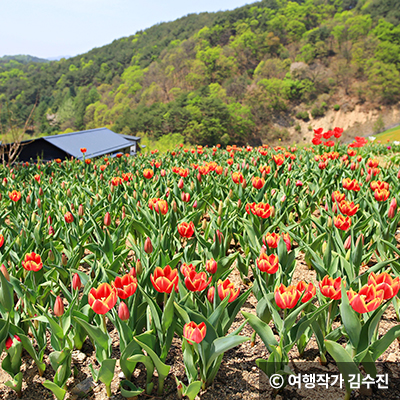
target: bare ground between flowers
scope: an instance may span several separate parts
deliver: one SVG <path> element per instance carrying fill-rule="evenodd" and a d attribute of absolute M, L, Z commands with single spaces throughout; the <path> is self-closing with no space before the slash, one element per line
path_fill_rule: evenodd
<path fill-rule="evenodd" d="M 225 353 L 220 369 L 212 386 L 199 394 L 201 400 L 237 400 L 264 399 L 275 398 L 266 376 L 257 369 L 255 359 L 268 357 L 268 353 L 262 341 L 258 337 L 253 348 L 249 341 Z M 29 400 L 53 399 L 53 394 L 41 385 L 46 379 L 53 380 L 54 374 L 49 362 L 48 355 L 52 351 L 49 343 L 44 359 L 47 365 L 44 375 L 40 377 L 36 366 L 28 354 L 23 352 L 22 370 L 24 378 L 22 399 Z M 164 395 L 160 397 L 142 394 L 138 399 L 177 399 L 175 377 L 184 382 L 186 381 L 181 349 L 181 340 L 175 336 L 166 363 L 172 367 L 165 383 Z M 73 394 L 73 388 L 91 376 L 89 365 L 98 366 L 93 345 L 87 338 L 81 352 L 75 351 L 72 359 L 75 377 L 71 377 L 67 383 L 68 391 L 65 399 L 74 399 L 78 397 Z M 289 399 L 315 399 L 334 400 L 343 398 L 345 390 L 334 387 L 317 386 L 313 389 L 296 389 L 290 386 L 284 389 L 277 395 L 276 400 Z M 319 353 L 316 341 L 312 338 L 306 348 L 302 359 L 299 354 L 296 345 L 289 354 L 291 361 L 309 363 L 304 373 L 324 373 L 328 371 L 338 371 L 328 354 L 328 363 L 326 367 L 319 366 Z M 114 400 L 126 399 L 120 393 L 121 370 L 119 366 L 119 341 L 117 332 L 110 323 L 108 329 L 113 341 L 112 357 L 117 359 L 115 375 L 111 386 Z M 362 393 L 354 391 L 351 398 L 370 399 L 400 399 L 400 367 L 399 374 L 394 376 L 397 383 L 396 388 L 382 391 L 375 389 Z M 293 283 L 303 280 L 316 284 L 316 272 L 308 269 L 304 259 L 304 255 L 299 253 Z M 380 324 L 379 335 L 382 335 L 398 323 L 393 306 L 391 304 L 384 315 Z M 395 340 L 378 361 L 393 363 L 400 365 L 400 344 Z M 11 377 L 0 368 L 0 400 L 17 400 L 15 392 L 4 384 Z M 89 400 L 107 400 L 105 385 L 92 383 L 93 389 L 85 396 Z M 132 380 L 137 387 L 145 387 L 145 371 L 139 363 Z M 252 293 L 241 310 L 255 314 L 256 300 Z M 235 269 L 230 278 L 242 291 L 250 287 L 242 282 L 239 272 Z M 240 312 L 231 327 L 232 332 L 245 320 Z M 247 324 L 241 334 L 250 337 L 254 330 Z M 0 356 L 0 362 L 5 358 L 5 352 Z M 156 392 L 157 379 L 153 377 Z M 396 238 L 400 245 L 400 234 Z"/>

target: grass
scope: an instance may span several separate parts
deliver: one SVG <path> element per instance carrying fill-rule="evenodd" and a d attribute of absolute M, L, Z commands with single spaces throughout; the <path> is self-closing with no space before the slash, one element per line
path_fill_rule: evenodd
<path fill-rule="evenodd" d="M 374 136 L 378 139 L 376 140 L 380 140 L 383 142 L 390 141 L 388 142 L 396 141 L 400 141 L 400 126 L 398 126 L 387 130 L 379 134 L 375 135 L 372 136 Z"/>

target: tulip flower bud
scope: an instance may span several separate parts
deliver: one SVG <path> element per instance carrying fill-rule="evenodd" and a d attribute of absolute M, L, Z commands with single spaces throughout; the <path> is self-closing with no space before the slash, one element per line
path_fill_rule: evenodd
<path fill-rule="evenodd" d="M 78 213 L 79 217 L 83 217 L 84 213 L 84 208 L 82 204 L 80 204 L 78 208 Z"/>
<path fill-rule="evenodd" d="M 271 217 L 274 217 L 275 215 L 275 208 L 273 205 L 271 208 Z"/>
<path fill-rule="evenodd" d="M 15 174 L 12 174 L 12 179 L 15 180 Z"/>
<path fill-rule="evenodd" d="M 143 270 L 143 268 L 140 260 L 139 258 L 136 262 L 136 270 L 137 276 L 140 276 Z"/>
<path fill-rule="evenodd" d="M 389 208 L 388 214 L 388 218 L 393 219 L 395 217 L 397 210 L 397 202 L 396 198 L 393 198 L 391 201 Z"/>
<path fill-rule="evenodd" d="M 142 196 L 145 200 L 147 197 L 147 193 L 144 189 L 143 191 Z"/>
<path fill-rule="evenodd" d="M 330 217 L 328 217 L 328 221 L 327 224 L 328 228 L 331 228 L 332 226 L 332 218 Z"/>
<path fill-rule="evenodd" d="M 26 198 L 26 202 L 27 204 L 31 204 L 31 198 L 29 194 Z"/>
<path fill-rule="evenodd" d="M 214 300 L 215 287 L 211 286 L 213 287 L 210 287 L 207 293 L 207 297 L 208 301 L 212 304 Z"/>
<path fill-rule="evenodd" d="M 67 196 L 70 198 L 72 195 L 71 191 L 68 187 L 67 192 Z"/>
<path fill-rule="evenodd" d="M 114 193 L 115 187 L 114 185 L 111 185 L 110 189 L 111 193 Z"/>
<path fill-rule="evenodd" d="M 197 179 L 201 184 L 202 178 L 202 177 L 200 173 L 198 173 L 197 175 Z"/>
<path fill-rule="evenodd" d="M 356 244 L 355 246 L 357 247 L 359 243 L 360 239 L 362 242 L 363 247 L 364 245 L 364 235 L 362 234 L 361 233 L 357 239 Z"/>
<path fill-rule="evenodd" d="M 217 218 L 217 225 L 220 226 L 221 226 L 222 220 L 220 216 Z"/>
<path fill-rule="evenodd" d="M 191 181 L 190 187 L 191 191 L 193 191 L 195 186 L 195 185 L 194 181 Z"/>
<path fill-rule="evenodd" d="M 288 221 L 291 222 L 293 222 L 294 218 L 293 212 L 290 212 L 288 217 Z"/>
<path fill-rule="evenodd" d="M 55 232 L 53 227 L 51 225 L 49 228 L 48 234 L 50 235 L 54 235 Z"/>
<path fill-rule="evenodd" d="M 0 270 L 3 275 L 8 282 L 10 282 L 10 277 L 7 269 L 3 263 L 0 268 Z"/>
<path fill-rule="evenodd" d="M 224 202 L 220 201 L 218 209 L 218 215 L 221 216 L 223 211 L 223 203 Z"/>
<path fill-rule="evenodd" d="M 276 179 L 278 175 L 278 170 L 276 170 L 274 174 L 274 178 Z"/>
<path fill-rule="evenodd" d="M 244 189 L 247 187 L 247 183 L 246 179 L 243 179 L 242 186 L 243 190 Z"/>
<path fill-rule="evenodd" d="M 52 263 L 55 259 L 55 258 L 54 254 L 51 249 L 50 249 L 48 253 L 48 258 Z"/>
<path fill-rule="evenodd" d="M 99 193 L 96 193 L 96 197 L 95 195 L 96 199 L 96 201 L 100 201 L 100 197 Z"/>
<path fill-rule="evenodd" d="M 290 172 L 292 169 L 292 164 L 289 164 L 288 168 L 288 172 Z"/>
<path fill-rule="evenodd" d="M 58 295 L 55 301 L 54 308 L 54 313 L 57 317 L 61 317 L 64 313 L 64 305 L 62 300 Z"/>
<path fill-rule="evenodd" d="M 286 186 L 289 186 L 290 184 L 290 178 L 287 178 L 286 182 Z"/>
<path fill-rule="evenodd" d="M 175 200 L 173 200 L 172 204 L 172 208 L 175 213 L 177 212 L 177 204 Z"/>
<path fill-rule="evenodd" d="M 76 209 L 74 209 L 74 205 L 75 204 L 71 203 L 71 207 L 70 207 L 72 212 L 73 211 Z"/>
<path fill-rule="evenodd" d="M 227 177 L 228 173 L 228 168 L 226 167 L 224 171 L 224 176 Z"/>
<path fill-rule="evenodd" d="M 184 182 L 182 178 L 181 178 L 178 183 L 178 188 L 181 189 L 184 187 Z"/>
<path fill-rule="evenodd" d="M 206 230 L 207 226 L 207 221 L 208 220 L 204 219 L 203 218 L 202 225 L 201 229 L 204 231 Z"/>
<path fill-rule="evenodd" d="M 371 180 L 371 174 L 368 173 L 366 177 L 365 181 L 368 182 Z"/>
<path fill-rule="evenodd" d="M 105 215 L 104 220 L 104 225 L 107 226 L 107 227 L 111 225 L 111 219 L 110 214 L 108 211 Z"/>
<path fill-rule="evenodd" d="M 67 265 L 68 260 L 67 256 L 63 253 L 62 254 L 62 265 L 65 266 Z"/>
<path fill-rule="evenodd" d="M 118 308 L 118 314 L 119 318 L 123 321 L 125 321 L 129 320 L 130 316 L 130 313 L 128 308 L 126 304 L 122 301 L 121 301 Z"/>
<path fill-rule="evenodd" d="M 151 240 L 149 237 L 147 237 L 144 244 L 144 250 L 147 254 L 151 254 L 153 252 L 153 248 Z"/>
<path fill-rule="evenodd" d="M 89 203 L 91 207 L 93 206 L 94 202 L 93 198 L 90 198 L 90 199 Z"/>
<path fill-rule="evenodd" d="M 400 179 L 400 171 L 399 169 L 397 176 L 398 179 Z"/>
<path fill-rule="evenodd" d="M 281 201 L 280 199 L 281 203 L 285 202 L 286 198 L 287 198 L 285 194 L 281 197 Z"/>
<path fill-rule="evenodd" d="M 349 250 L 351 247 L 352 240 L 351 239 L 351 235 L 345 240 L 344 244 L 344 248 L 345 250 Z"/>
<path fill-rule="evenodd" d="M 326 250 L 327 246 L 327 242 L 325 241 L 324 241 L 321 247 L 322 254 L 324 254 Z"/>
<path fill-rule="evenodd" d="M 72 284 L 73 291 L 74 290 L 80 290 L 82 286 L 81 280 L 79 274 L 77 273 L 75 273 L 73 277 Z"/>
<path fill-rule="evenodd" d="M 110 192 L 108 195 L 108 201 L 111 202 L 112 200 L 112 196 Z"/>
<path fill-rule="evenodd" d="M 364 175 L 364 171 L 365 170 L 361 169 L 360 174 L 362 177 Z"/>
<path fill-rule="evenodd" d="M 37 199 L 37 207 L 40 208 L 41 206 L 41 200 L 39 199 Z"/>
<path fill-rule="evenodd" d="M 44 192 L 43 194 L 43 190 L 41 186 L 39 189 L 39 195 L 42 196 L 43 196 Z"/>
<path fill-rule="evenodd" d="M 233 191 L 231 188 L 228 195 L 231 200 L 233 197 Z"/>

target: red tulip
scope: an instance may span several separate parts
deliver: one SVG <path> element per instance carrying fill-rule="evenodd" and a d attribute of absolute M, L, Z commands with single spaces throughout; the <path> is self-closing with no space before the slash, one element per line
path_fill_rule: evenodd
<path fill-rule="evenodd" d="M 276 248 L 278 247 L 279 237 L 280 239 L 279 235 L 273 232 L 273 233 L 268 232 L 263 238 L 263 243 L 270 248 Z"/>
<path fill-rule="evenodd" d="M 204 322 L 202 322 L 198 325 L 194 322 L 192 321 L 184 325 L 183 332 L 183 337 L 187 340 L 189 344 L 193 345 L 193 342 L 197 343 L 201 343 L 201 341 L 205 338 L 206 334 L 206 326 Z"/>
<path fill-rule="evenodd" d="M 3 263 L 0 268 L 0 271 L 8 282 L 10 282 L 10 277 L 7 269 Z"/>
<path fill-rule="evenodd" d="M 263 272 L 267 272 L 268 274 L 272 274 L 276 273 L 279 268 L 279 260 L 277 255 L 272 254 L 269 256 L 265 253 L 261 253 L 259 258 L 256 261 L 258 269 Z"/>
<path fill-rule="evenodd" d="M 108 211 L 105 215 L 104 220 L 104 225 L 108 227 L 109 226 L 111 225 L 111 217 L 109 212 Z"/>
<path fill-rule="evenodd" d="M 265 180 L 262 178 L 257 177 L 253 177 L 252 179 L 252 183 L 253 187 L 257 189 L 261 189 L 264 185 L 265 184 Z"/>
<path fill-rule="evenodd" d="M 335 280 L 327 275 L 326 275 L 319 284 L 320 290 L 321 292 L 324 296 L 334 300 L 338 300 L 341 299 L 341 277 L 336 278 Z"/>
<path fill-rule="evenodd" d="M 150 237 L 147 237 L 144 244 L 144 250 L 147 254 L 151 254 L 153 252 L 153 248 L 152 243 Z"/>
<path fill-rule="evenodd" d="M 364 313 L 373 311 L 379 307 L 383 300 L 385 294 L 383 289 L 378 290 L 374 284 L 369 285 L 367 284 L 361 288 L 358 294 L 351 289 L 347 293 L 351 307 L 358 313 Z"/>
<path fill-rule="evenodd" d="M 14 335 L 14 338 L 14 339 L 13 340 L 13 338 L 9 337 L 7 339 L 5 343 L 6 350 L 9 350 L 12 346 L 14 344 L 14 340 L 15 339 L 16 340 L 20 342 L 21 342 L 21 339 L 18 337 L 20 336 Z"/>
<path fill-rule="evenodd" d="M 64 305 L 62 299 L 58 296 L 57 296 L 55 301 L 54 308 L 54 313 L 57 317 L 61 317 L 64 313 Z"/>
<path fill-rule="evenodd" d="M 177 269 L 172 270 L 170 266 L 166 265 L 163 270 L 161 267 L 156 267 L 154 274 L 155 275 L 151 274 L 150 277 L 151 282 L 156 291 L 163 293 L 171 293 L 172 289 L 175 289 L 176 292 L 178 292 L 178 282 L 179 278 Z"/>
<path fill-rule="evenodd" d="M 396 198 L 393 198 L 391 201 L 388 212 L 388 218 L 393 219 L 395 217 L 397 210 L 397 202 Z"/>
<path fill-rule="evenodd" d="M 211 274 L 214 275 L 217 271 L 217 262 L 212 258 L 209 260 L 207 260 L 206 265 L 206 271 Z"/>
<path fill-rule="evenodd" d="M 194 223 L 191 221 L 189 224 L 185 222 L 183 222 L 180 224 L 178 224 L 178 230 L 179 234 L 183 237 L 188 238 L 192 237 L 194 233 Z"/>
<path fill-rule="evenodd" d="M 400 287 L 400 277 L 392 278 L 387 272 L 383 272 L 376 276 L 374 272 L 371 272 L 368 278 L 368 285 L 372 284 L 376 286 L 376 291 L 383 290 L 384 292 L 384 300 L 390 299 L 397 295 Z"/>
<path fill-rule="evenodd" d="M 341 215 L 339 215 L 334 217 L 334 225 L 339 229 L 344 231 L 348 230 L 351 225 L 351 221 L 350 217 L 344 217 Z"/>
<path fill-rule="evenodd" d="M 200 292 L 204 290 L 210 283 L 212 279 L 211 276 L 207 281 L 207 276 L 205 272 L 202 272 L 198 273 L 194 270 L 191 270 L 187 276 L 185 278 L 185 284 L 188 290 L 191 291 L 196 292 Z"/>
<path fill-rule="evenodd" d="M 221 300 L 222 301 L 225 297 L 229 296 L 229 303 L 233 302 L 238 297 L 240 293 L 240 289 L 235 290 L 235 287 L 233 283 L 231 283 L 229 279 L 224 280 L 226 281 L 219 280 L 218 283 L 218 293 Z"/>
<path fill-rule="evenodd" d="M 127 306 L 124 302 L 121 301 L 118 308 L 118 314 L 119 318 L 123 321 L 129 320 L 130 316 L 130 314 L 129 310 Z"/>
<path fill-rule="evenodd" d="M 36 272 L 43 268 L 43 264 L 40 255 L 37 254 L 33 252 L 25 255 L 24 261 L 22 261 L 22 265 L 24 269 L 28 271 L 32 271 Z"/>
<path fill-rule="evenodd" d="M 9 192 L 9 197 L 12 201 L 16 202 L 20 200 L 21 198 L 21 192 L 20 192 L 16 190 L 11 191 L 13 192 Z"/>
<path fill-rule="evenodd" d="M 80 148 L 80 150 L 82 153 L 86 153 L 87 151 L 87 149 L 85 148 Z"/>
<path fill-rule="evenodd" d="M 300 281 L 296 286 L 296 289 L 303 295 L 300 302 L 304 303 L 308 302 L 310 299 L 316 295 L 316 290 L 315 286 L 311 283 L 305 283 L 304 281 Z"/>
<path fill-rule="evenodd" d="M 376 189 L 374 192 L 374 196 L 377 201 L 380 202 L 385 201 L 389 198 L 390 194 L 390 193 L 388 190 L 384 189 Z"/>
<path fill-rule="evenodd" d="M 282 284 L 275 289 L 275 301 L 278 306 L 282 309 L 286 309 L 287 308 L 291 309 L 295 307 L 301 295 L 300 291 L 293 285 L 287 287 Z"/>
<path fill-rule="evenodd" d="M 68 224 L 73 222 L 74 220 L 74 218 L 71 212 L 67 212 L 64 216 L 65 222 L 68 223 Z"/>
<path fill-rule="evenodd" d="M 73 277 L 72 284 L 73 290 L 80 290 L 82 286 L 81 280 L 79 274 L 77 273 L 75 273 Z"/>
<path fill-rule="evenodd" d="M 112 282 L 112 286 L 117 292 L 118 297 L 121 299 L 126 299 L 131 296 L 136 292 L 138 284 L 136 278 L 131 274 L 127 274 L 123 276 L 122 277 L 122 278 L 118 276 L 116 277 L 114 282 Z"/>
<path fill-rule="evenodd" d="M 191 264 L 182 263 L 180 270 L 181 272 L 185 277 L 189 276 L 189 275 L 192 270 L 195 271 L 196 267 Z"/>
<path fill-rule="evenodd" d="M 88 297 L 88 303 L 95 313 L 102 315 L 106 314 L 109 311 L 114 307 L 116 303 L 118 298 L 116 289 L 111 287 L 108 283 L 102 283 L 97 289 L 93 288 L 90 291 Z"/>

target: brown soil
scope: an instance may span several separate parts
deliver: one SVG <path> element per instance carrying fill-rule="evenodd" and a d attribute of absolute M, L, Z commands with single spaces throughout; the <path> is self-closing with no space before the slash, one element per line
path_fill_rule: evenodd
<path fill-rule="evenodd" d="M 268 358 L 268 352 L 258 335 L 255 344 L 252 348 L 249 340 L 225 354 L 221 367 L 212 386 L 199 394 L 202 400 L 259 399 L 266 399 L 275 398 L 266 376 L 257 369 L 255 361 L 258 358 Z M 46 379 L 53 380 L 54 372 L 49 364 L 50 343 L 44 359 L 47 366 L 44 376 L 40 378 L 36 367 L 29 355 L 24 352 L 23 357 L 22 370 L 24 374 L 23 393 L 22 399 L 30 400 L 53 399 L 53 394 L 41 385 Z M 171 400 L 177 399 L 175 377 L 186 383 L 180 339 L 175 336 L 166 363 L 172 367 L 165 383 L 164 393 L 162 397 L 142 395 L 138 399 L 159 398 Z M 289 399 L 323 399 L 327 400 L 343 398 L 345 390 L 334 387 L 317 386 L 313 389 L 299 389 L 288 386 L 277 395 L 276 400 Z M 308 344 L 301 359 L 296 346 L 290 352 L 290 361 L 301 361 L 309 363 L 303 373 L 324 373 L 328 371 L 337 371 L 332 359 L 328 356 L 328 364 L 325 368 L 319 365 L 319 352 L 316 342 L 313 337 Z M 73 365 L 76 369 L 76 376 L 67 382 L 68 392 L 65 399 L 75 399 L 70 390 L 90 376 L 89 363 L 98 366 L 95 357 L 94 348 L 88 338 L 81 349 L 85 357 L 84 361 L 73 357 Z M 400 379 L 392 379 L 391 386 L 396 380 L 397 385 L 387 390 L 379 390 L 374 387 L 365 396 L 356 391 L 352 393 L 352 398 L 368 399 L 400 399 Z M 294 284 L 300 280 L 316 283 L 316 276 L 315 271 L 309 270 L 304 261 L 304 255 L 299 253 L 294 278 Z M 382 335 L 398 323 L 394 309 L 391 304 L 384 315 L 378 333 Z M 400 360 L 400 346 L 398 341 L 394 341 L 384 354 L 380 357 L 379 361 L 398 364 Z M 0 367 L 0 400 L 12 400 L 17 399 L 15 392 L 3 384 L 11 378 Z M 100 400 L 107 399 L 105 387 L 100 381 L 85 398 L 92 400 Z M 114 379 L 112 383 L 113 400 L 123 400 L 119 387 L 121 370 L 117 361 Z M 108 327 L 113 341 L 113 350 L 112 357 L 118 360 L 119 356 L 119 341 L 116 329 L 110 323 Z M 138 387 L 145 387 L 145 370 L 139 365 L 134 374 L 133 382 Z M 248 312 L 255 313 L 256 300 L 252 293 L 241 310 Z M 242 282 L 238 272 L 235 269 L 229 278 L 244 291 L 249 287 Z M 244 320 L 243 316 L 239 313 L 231 329 L 237 328 Z M 242 335 L 251 336 L 253 329 L 247 324 L 242 331 Z M 154 394 L 158 383 L 154 377 Z M 6 353 L 2 353 L 0 361 L 4 359 Z"/>

